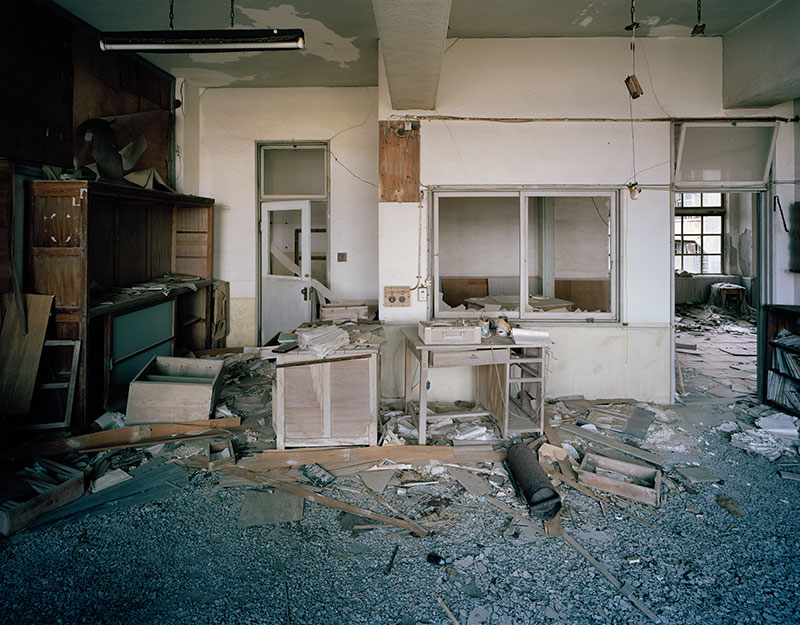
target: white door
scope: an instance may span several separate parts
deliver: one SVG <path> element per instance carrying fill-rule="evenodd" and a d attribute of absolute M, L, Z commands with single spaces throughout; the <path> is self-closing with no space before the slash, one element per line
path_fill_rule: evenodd
<path fill-rule="evenodd" d="M 261 202 L 262 296 L 261 345 L 265 344 L 280 331 L 292 331 L 300 324 L 311 320 L 311 305 L 310 200 Z"/>

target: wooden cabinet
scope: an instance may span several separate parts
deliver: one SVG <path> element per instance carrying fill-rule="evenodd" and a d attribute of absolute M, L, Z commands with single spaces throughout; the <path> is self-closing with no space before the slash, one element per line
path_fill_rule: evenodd
<path fill-rule="evenodd" d="M 759 362 L 759 377 L 762 400 L 778 409 L 800 416 L 800 306 L 780 305 L 768 305 L 763 307 L 764 315 L 763 331 L 759 335 L 764 360 Z"/>
<path fill-rule="evenodd" d="M 26 291 L 55 295 L 55 320 L 52 338 L 82 340 L 82 346 L 73 421 L 76 429 L 82 429 L 108 406 L 119 408 L 120 392 L 127 387 L 127 373 L 113 370 L 126 361 L 143 359 L 142 353 L 169 355 L 181 350 L 210 348 L 212 326 L 211 295 L 213 200 L 116 184 L 80 181 L 39 181 L 27 183 L 26 227 L 27 233 Z M 103 297 L 112 288 L 129 287 L 167 274 L 186 274 L 200 278 L 190 286 L 179 285 L 166 296 L 160 292 L 144 292 L 119 301 Z M 144 336 L 155 329 L 158 336 Z M 129 344 L 119 345 L 122 336 Z"/>
<path fill-rule="evenodd" d="M 320 360 L 309 352 L 293 352 L 278 355 L 276 381 L 273 396 L 273 421 L 278 449 L 295 446 L 377 445 L 378 412 L 378 349 L 341 349 Z"/>

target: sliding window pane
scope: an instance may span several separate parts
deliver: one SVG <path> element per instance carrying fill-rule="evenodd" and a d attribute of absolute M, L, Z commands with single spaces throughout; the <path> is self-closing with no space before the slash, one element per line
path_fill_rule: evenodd
<path fill-rule="evenodd" d="M 722 215 L 712 215 L 710 216 L 703 216 L 703 234 L 720 234 L 722 231 Z"/>
<path fill-rule="evenodd" d="M 708 254 L 721 254 L 721 236 L 714 235 L 712 236 L 704 236 L 702 240 L 702 245 L 703 253 Z"/>
<path fill-rule="evenodd" d="M 609 312 L 611 308 L 611 269 L 610 243 L 611 199 L 606 196 L 589 197 L 578 196 L 574 197 L 530 197 L 528 203 L 528 260 L 529 312 L 575 311 L 594 312 Z"/>
<path fill-rule="evenodd" d="M 717 274 L 722 274 L 722 269 L 721 256 L 704 256 L 704 273 Z"/>
<path fill-rule="evenodd" d="M 702 205 L 707 208 L 720 207 L 722 206 L 722 193 L 702 193 Z"/>
<path fill-rule="evenodd" d="M 701 256 L 683 256 L 683 266 L 685 271 L 692 273 L 697 274 L 701 273 Z"/>
<path fill-rule="evenodd" d="M 442 298 L 439 309 L 445 312 L 451 309 L 510 313 L 514 317 L 519 309 L 519 277 L 520 255 L 519 242 L 520 216 L 519 197 L 440 197 L 438 204 L 439 285 Z"/>

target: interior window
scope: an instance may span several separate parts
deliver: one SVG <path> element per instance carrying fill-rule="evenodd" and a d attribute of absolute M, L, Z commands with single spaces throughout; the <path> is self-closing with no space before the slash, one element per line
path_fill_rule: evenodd
<path fill-rule="evenodd" d="M 441 317 L 491 315 L 504 315 L 519 319 L 550 317 L 612 319 L 616 309 L 613 302 L 616 285 L 614 278 L 616 203 L 616 193 L 574 193 L 544 194 L 523 191 L 493 195 L 489 193 L 473 194 L 453 192 L 434 194 L 434 263 L 436 291 L 435 314 Z"/>

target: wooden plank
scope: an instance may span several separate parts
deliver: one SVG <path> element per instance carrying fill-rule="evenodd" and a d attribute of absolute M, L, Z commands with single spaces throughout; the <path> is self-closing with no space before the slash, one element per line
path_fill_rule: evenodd
<path fill-rule="evenodd" d="M 242 459 L 241 466 L 254 470 L 264 470 L 315 463 L 351 463 L 355 464 L 388 460 L 398 463 L 425 464 L 432 459 L 442 462 L 501 462 L 505 457 L 505 451 L 493 451 L 491 445 L 476 445 L 471 449 L 446 446 L 404 445 L 390 445 L 392 446 L 285 450 L 265 450 L 258 456 Z"/>
<path fill-rule="evenodd" d="M 572 434 L 599 444 L 601 444 L 636 458 L 643 460 L 659 467 L 664 467 L 665 459 L 658 455 L 621 442 L 604 435 L 570 424 L 559 425 L 558 431 Z"/>
<path fill-rule="evenodd" d="M 41 455 L 58 455 L 72 452 L 152 445 L 161 442 L 172 442 L 230 435 L 229 431 L 222 429 L 212 429 L 184 424 L 149 424 L 121 428 L 81 435 L 53 441 L 16 447 L 0 452 L 0 457 L 18 458 Z"/>
<path fill-rule="evenodd" d="M 639 465 L 586 452 L 578 472 L 578 482 L 582 483 L 595 489 L 651 505 L 659 506 L 660 471 Z M 619 474 L 652 481 L 653 487 L 618 480 L 596 473 L 597 469 L 605 469 Z"/>
<path fill-rule="evenodd" d="M 25 294 L 28 325 L 28 333 L 23 335 L 18 308 L 14 305 L 9 308 L 0 333 L 0 414 L 23 414 L 28 412 L 34 391 L 41 354 L 44 344 L 45 335 L 54 300 L 53 295 L 39 295 Z"/>
<path fill-rule="evenodd" d="M 379 121 L 379 202 L 418 202 L 420 198 L 420 130 L 407 129 L 405 121 Z M 419 125 L 418 121 L 412 123 Z"/>
<path fill-rule="evenodd" d="M 270 486 L 301 497 L 307 500 L 352 514 L 405 529 L 421 537 L 428 535 L 429 531 L 415 523 L 387 516 L 357 507 L 335 499 L 309 491 L 297 485 L 268 478 L 252 471 L 247 470 L 237 466 L 226 466 L 220 470 L 261 484 L 266 484 Z"/>
<path fill-rule="evenodd" d="M 73 476 L 62 483 L 27 501 L 19 504 L 12 509 L 0 511 L 0 533 L 9 536 L 23 528 L 29 523 L 46 513 L 79 498 L 84 492 L 84 477 L 82 473 L 65 466 L 64 468 L 73 471 Z"/>

